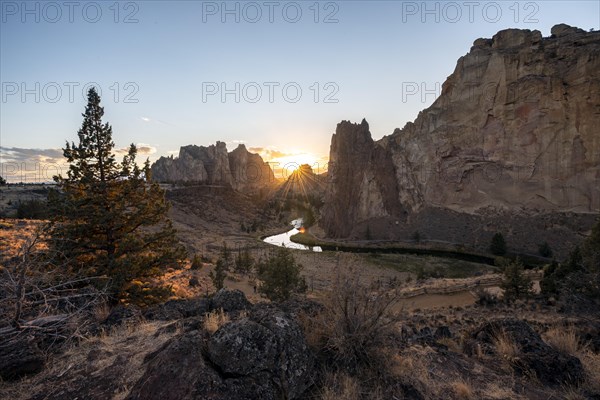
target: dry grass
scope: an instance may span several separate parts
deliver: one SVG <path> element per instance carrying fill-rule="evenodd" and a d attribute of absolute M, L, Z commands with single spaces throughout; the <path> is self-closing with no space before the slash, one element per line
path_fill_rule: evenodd
<path fill-rule="evenodd" d="M 473 390 L 470 384 L 462 380 L 458 380 L 450 384 L 452 390 L 458 400 L 459 399 L 470 400 L 475 398 Z"/>
<path fill-rule="evenodd" d="M 360 386 L 356 379 L 344 373 L 338 372 L 339 373 L 329 374 L 326 379 L 321 392 L 320 400 L 357 400 L 361 398 L 360 393 Z"/>
<path fill-rule="evenodd" d="M 512 338 L 503 331 L 499 331 L 494 334 L 493 340 L 493 344 L 495 347 L 498 354 L 507 360 L 510 361 L 514 360 L 519 354 L 519 350 L 516 344 Z"/>
<path fill-rule="evenodd" d="M 578 340 L 574 330 L 571 328 L 559 327 L 548 330 L 544 336 L 544 338 L 547 343 L 558 351 L 562 353 L 576 356 L 579 348 Z"/>
<path fill-rule="evenodd" d="M 215 333 L 219 328 L 229 322 L 230 320 L 229 316 L 221 309 L 219 309 L 206 314 L 205 313 L 204 326 L 205 330 L 211 334 Z"/>
<path fill-rule="evenodd" d="M 444 392 L 441 382 L 432 378 L 428 362 L 428 355 L 435 351 L 430 348 L 418 346 L 414 346 L 409 349 L 399 354 L 392 355 L 389 369 L 390 373 L 401 380 L 401 381 L 414 387 L 421 393 L 432 399 L 438 398 L 440 394 Z"/>
<path fill-rule="evenodd" d="M 18 382 L 0 382 L 0 398 L 4 399 L 19 400 L 30 399 L 35 393 L 45 393 L 49 390 L 56 392 L 58 386 L 54 387 L 48 383 L 60 378 L 61 382 L 61 389 L 85 386 L 85 379 L 96 379 L 104 373 L 108 373 L 120 359 L 127 359 L 127 373 L 120 375 L 118 380 L 113 381 L 114 391 L 111 399 L 118 400 L 126 398 L 131 388 L 141 377 L 145 371 L 144 362 L 146 355 L 156 350 L 168 340 L 176 335 L 178 331 L 158 334 L 159 329 L 168 324 L 164 322 L 142 322 L 134 324 L 126 324 L 110 331 L 73 345 L 62 354 L 51 357 L 45 370 L 39 374 L 27 377 Z"/>
<path fill-rule="evenodd" d="M 497 400 L 512 400 L 523 399 L 524 397 L 516 395 L 512 389 L 512 382 L 508 382 L 503 384 L 502 382 L 491 382 L 484 387 L 482 391 L 483 395 L 482 396 L 483 398 Z"/>
<path fill-rule="evenodd" d="M 582 363 L 586 374 L 586 380 L 584 384 L 585 388 L 596 395 L 600 395 L 600 354 L 594 353 L 588 349 L 585 349 L 578 354 L 578 357 Z"/>

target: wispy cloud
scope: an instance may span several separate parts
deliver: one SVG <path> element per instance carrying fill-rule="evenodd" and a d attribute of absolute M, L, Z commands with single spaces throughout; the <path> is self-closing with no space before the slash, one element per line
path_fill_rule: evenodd
<path fill-rule="evenodd" d="M 155 123 L 172 127 L 175 127 L 175 125 L 165 121 L 148 117 L 146 116 L 140 116 L 140 119 L 145 122 L 148 123 Z"/>

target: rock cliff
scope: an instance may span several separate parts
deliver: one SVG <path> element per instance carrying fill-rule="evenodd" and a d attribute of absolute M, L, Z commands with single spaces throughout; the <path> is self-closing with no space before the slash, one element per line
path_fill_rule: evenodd
<path fill-rule="evenodd" d="M 321 223 L 330 237 L 363 237 L 367 226 L 371 234 L 392 239 L 406 236 L 406 226 L 419 229 L 414 223 L 418 216 L 434 208 L 484 217 L 517 212 L 524 217 L 555 212 L 597 213 L 600 209 L 600 32 L 588 32 L 562 24 L 553 27 L 551 37 L 543 37 L 539 31 L 511 29 L 500 31 L 491 39 L 477 39 L 468 54 L 460 58 L 455 69 L 442 86 L 442 93 L 430 107 L 419 113 L 417 119 L 378 141 L 373 141 L 366 120 L 357 125 L 344 121 L 338 125 L 331 142 L 329 180 Z M 428 224 L 439 222 L 423 219 Z"/>
<path fill-rule="evenodd" d="M 226 145 L 223 141 L 215 144 L 207 147 L 191 145 L 180 147 L 179 158 L 167 157 L 162 157 L 152 165 L 152 171 L 153 179 L 159 182 L 195 182 L 230 186 L 237 190 L 257 189 L 275 183 L 274 175 L 268 164 L 257 154 L 248 152 L 243 144 L 229 154 Z"/>

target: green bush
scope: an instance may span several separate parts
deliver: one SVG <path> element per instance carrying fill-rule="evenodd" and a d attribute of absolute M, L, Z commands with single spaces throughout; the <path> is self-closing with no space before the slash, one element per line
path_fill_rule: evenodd
<path fill-rule="evenodd" d="M 259 292 L 263 294 L 272 301 L 279 302 L 287 300 L 294 293 L 305 293 L 307 286 L 304 277 L 301 276 L 302 265 L 296 262 L 290 250 L 284 247 L 275 250 L 265 261 L 259 263 L 257 267 L 258 271 L 258 278 L 261 282 Z"/>
<path fill-rule="evenodd" d="M 505 240 L 502 234 L 498 232 L 492 237 L 491 243 L 489 248 L 491 253 L 498 256 L 504 256 L 507 252 L 507 248 Z"/>

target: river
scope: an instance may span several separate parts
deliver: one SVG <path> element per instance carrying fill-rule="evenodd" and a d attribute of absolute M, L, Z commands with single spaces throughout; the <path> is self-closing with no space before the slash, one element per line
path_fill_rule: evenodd
<path fill-rule="evenodd" d="M 286 232 L 280 234 L 267 237 L 262 240 L 269 244 L 278 246 L 283 247 L 295 249 L 306 250 L 317 252 L 322 252 L 321 247 L 317 246 L 313 247 L 297 243 L 291 241 L 290 237 L 300 232 L 298 228 L 301 227 L 302 220 L 295 220 L 291 223 L 294 228 Z"/>

